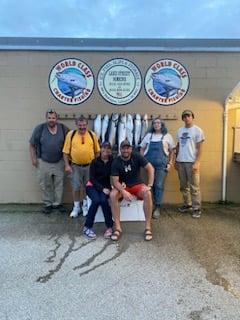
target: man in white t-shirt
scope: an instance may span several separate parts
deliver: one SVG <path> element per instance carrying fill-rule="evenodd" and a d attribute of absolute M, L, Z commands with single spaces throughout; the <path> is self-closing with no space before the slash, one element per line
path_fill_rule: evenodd
<path fill-rule="evenodd" d="M 185 212 L 192 211 L 192 218 L 199 218 L 201 215 L 201 203 L 200 180 L 200 160 L 202 153 L 202 149 L 205 138 L 202 129 L 194 124 L 194 114 L 191 110 L 187 109 L 182 112 L 182 119 L 186 125 L 178 129 L 177 134 L 176 160 L 175 167 L 178 172 L 180 183 L 180 191 L 182 192 L 183 198 L 184 203 L 182 207 L 177 209 L 181 212 Z"/>

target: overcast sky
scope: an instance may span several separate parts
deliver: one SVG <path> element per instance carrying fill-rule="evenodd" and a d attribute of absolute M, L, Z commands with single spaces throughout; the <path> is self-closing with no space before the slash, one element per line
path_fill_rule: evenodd
<path fill-rule="evenodd" d="M 240 25 L 239 21 L 240 13 L 240 0 L 170 0 L 166 1 L 160 0 L 41 0 L 0 0 L 0 37 L 56 37 L 79 38 L 240 38 Z"/>

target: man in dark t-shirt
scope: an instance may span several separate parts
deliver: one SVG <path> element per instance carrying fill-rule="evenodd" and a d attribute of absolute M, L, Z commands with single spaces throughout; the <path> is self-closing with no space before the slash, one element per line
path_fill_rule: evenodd
<path fill-rule="evenodd" d="M 148 241 L 152 240 L 151 224 L 152 210 L 152 197 L 151 190 L 154 179 L 154 169 L 150 163 L 142 156 L 138 153 L 132 153 L 132 147 L 128 140 L 123 140 L 120 145 L 120 155 L 114 159 L 112 166 L 111 176 L 113 188 L 110 195 L 112 213 L 115 223 L 115 230 L 111 238 L 113 241 L 117 241 L 120 237 L 122 232 L 120 220 L 120 211 L 119 200 L 124 199 L 130 202 L 133 200 L 133 194 L 138 198 L 143 200 L 143 208 L 145 216 L 145 230 L 144 239 Z M 145 185 L 142 180 L 140 174 L 140 168 L 142 167 L 146 170 L 148 177 L 148 185 Z"/>
<path fill-rule="evenodd" d="M 32 164 L 36 169 L 37 179 L 41 189 L 43 202 L 44 202 L 44 213 L 50 214 L 54 208 L 61 212 L 65 212 L 66 208 L 62 204 L 64 173 L 64 166 L 62 150 L 66 134 L 70 130 L 64 124 L 58 123 L 56 110 L 49 109 L 46 113 L 46 122 L 36 126 L 30 138 L 30 147 L 29 147 Z"/>

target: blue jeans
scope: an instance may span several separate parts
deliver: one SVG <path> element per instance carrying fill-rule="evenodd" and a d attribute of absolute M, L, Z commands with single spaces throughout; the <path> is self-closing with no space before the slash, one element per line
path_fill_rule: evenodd
<path fill-rule="evenodd" d="M 165 182 L 167 175 L 167 173 L 165 169 L 155 167 L 155 174 L 153 188 L 153 196 L 155 205 L 161 205 L 164 191 Z"/>
<path fill-rule="evenodd" d="M 155 205 L 161 205 L 163 196 L 165 182 L 167 175 L 166 166 L 168 162 L 168 158 L 165 154 L 163 147 L 163 136 L 161 140 L 159 141 L 150 141 L 150 143 L 148 151 L 146 155 L 146 157 L 150 162 L 153 166 L 155 170 L 154 176 L 153 193 L 153 197 Z"/>
<path fill-rule="evenodd" d="M 86 217 L 85 226 L 88 228 L 92 228 L 94 223 L 95 216 L 99 206 L 100 205 L 102 209 L 105 221 L 107 228 L 111 228 L 113 225 L 112 214 L 111 209 L 108 202 L 109 196 L 107 195 L 103 192 L 97 190 L 93 187 L 89 186 L 86 187 L 86 192 L 88 196 L 91 200 L 92 202 L 89 208 L 88 213 Z"/>

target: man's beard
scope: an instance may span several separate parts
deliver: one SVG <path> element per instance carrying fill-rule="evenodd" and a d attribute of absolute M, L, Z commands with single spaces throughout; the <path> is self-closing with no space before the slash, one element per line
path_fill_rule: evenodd
<path fill-rule="evenodd" d="M 129 159 L 131 155 L 128 153 L 127 155 L 125 154 L 121 154 L 121 157 L 126 160 L 128 160 Z"/>
<path fill-rule="evenodd" d="M 57 124 L 54 122 L 49 122 L 48 125 L 50 128 L 54 128 Z"/>

